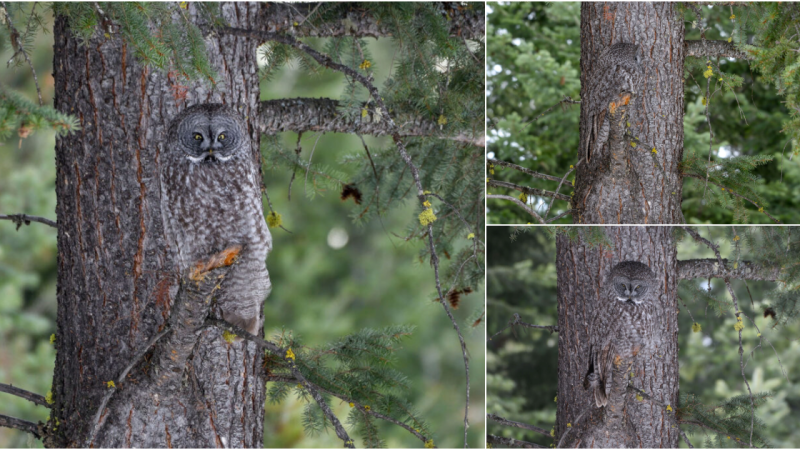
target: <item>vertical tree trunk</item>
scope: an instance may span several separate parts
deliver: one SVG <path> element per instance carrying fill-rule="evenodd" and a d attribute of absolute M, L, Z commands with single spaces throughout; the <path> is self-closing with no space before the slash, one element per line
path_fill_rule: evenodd
<path fill-rule="evenodd" d="M 600 75 L 594 71 L 599 56 L 607 47 L 620 42 L 638 44 L 644 52 L 644 75 L 633 100 L 628 108 L 628 129 L 639 142 L 635 147 L 620 138 L 609 137 L 610 145 L 620 154 L 615 156 L 629 166 L 634 176 L 623 179 L 611 175 L 607 160 L 599 157 L 585 158 L 584 151 L 590 138 L 591 127 L 585 102 L 581 107 L 579 160 L 584 159 L 577 167 L 572 207 L 577 211 L 573 216 L 575 223 L 644 223 L 648 224 L 683 223 L 681 208 L 682 177 L 678 168 L 683 152 L 683 110 L 684 27 L 683 18 L 675 10 L 673 3 L 632 2 L 628 3 L 582 3 L 581 8 L 581 99 L 590 98 L 587 80 Z"/>
<path fill-rule="evenodd" d="M 678 399 L 677 290 L 678 277 L 676 251 L 671 227 L 605 227 L 604 232 L 610 245 L 590 245 L 583 236 L 573 240 L 562 234 L 557 237 L 557 248 L 559 352 L 559 363 L 556 434 L 557 442 L 565 432 L 572 430 L 561 445 L 585 446 L 590 444 L 579 441 L 590 422 L 596 417 L 594 398 L 582 385 L 589 363 L 589 333 L 601 331 L 589 329 L 598 297 L 604 290 L 605 279 L 614 265 L 627 260 L 638 261 L 648 265 L 654 272 L 659 282 L 655 288 L 659 296 L 656 316 L 661 338 L 656 356 L 645 362 L 639 357 L 633 368 L 633 384 L 665 404 L 676 405 Z M 625 398 L 623 414 L 634 430 L 624 442 L 617 442 L 615 447 L 633 446 L 647 448 L 663 447 L 672 448 L 677 447 L 679 434 L 677 429 L 673 429 L 662 408 L 647 402 L 636 401 L 634 395 L 628 394 Z"/>
<path fill-rule="evenodd" d="M 57 358 L 53 386 L 53 424 L 56 435 L 48 445 L 62 447 L 85 446 L 102 399 L 108 391 L 107 381 L 116 380 L 122 371 L 165 325 L 170 315 L 169 287 L 177 278 L 165 240 L 160 210 L 159 157 L 169 122 L 181 110 L 196 103 L 219 102 L 231 104 L 250 120 L 257 117 L 259 93 L 256 58 L 257 41 L 246 38 L 213 35 L 206 40 L 210 59 L 218 74 L 214 84 L 204 80 L 188 83 L 185 100 L 181 99 L 174 77 L 142 67 L 118 34 L 105 37 L 99 30 L 85 45 L 72 33 L 63 17 L 57 17 L 54 28 L 55 107 L 80 119 L 81 131 L 56 142 L 58 245 L 58 281 Z M 180 387 L 167 398 L 156 390 L 141 392 L 153 370 L 149 360 L 138 363 L 101 414 L 104 423 L 91 445 L 102 447 L 259 447 L 262 443 L 265 384 L 261 367 L 263 356 L 252 342 L 225 343 L 218 330 L 204 328 L 180 376 Z M 225 19 L 234 27 L 256 28 L 262 4 L 224 3 L 221 8 Z M 259 133 L 251 126 L 253 158 L 259 158 Z M 185 12 L 195 22 L 204 20 L 191 5 Z"/>

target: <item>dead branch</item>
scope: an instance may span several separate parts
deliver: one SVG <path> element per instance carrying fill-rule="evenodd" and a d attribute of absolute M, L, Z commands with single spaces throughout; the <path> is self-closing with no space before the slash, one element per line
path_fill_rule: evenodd
<path fill-rule="evenodd" d="M 12 417 L 0 414 L 0 427 L 4 427 L 16 429 L 26 432 L 31 434 L 38 439 L 42 439 L 42 435 L 39 428 L 39 425 L 35 424 L 35 423 Z"/>
<path fill-rule="evenodd" d="M 57 223 L 51 220 L 42 217 L 32 216 L 24 214 L 10 214 L 8 215 L 0 214 L 0 220 L 8 220 L 13 222 L 17 225 L 16 229 L 18 230 L 23 225 L 30 225 L 31 222 L 36 222 L 44 224 L 54 228 L 58 228 Z"/>
<path fill-rule="evenodd" d="M 0 383 L 0 392 L 4 392 L 27 400 L 37 405 L 46 407 L 50 409 L 50 405 L 47 402 L 45 397 L 41 395 L 18 388 L 8 384 Z"/>
<path fill-rule="evenodd" d="M 502 425 L 509 426 L 526 429 L 532 431 L 542 434 L 549 437 L 552 437 L 549 431 L 543 429 L 535 426 L 519 422 L 513 421 L 506 419 L 494 414 L 487 414 L 487 418 L 492 420 Z"/>
<path fill-rule="evenodd" d="M 765 267 L 749 261 L 738 261 L 738 267 L 734 269 L 734 262 L 726 259 L 722 259 L 725 268 L 721 268 L 717 259 L 694 259 L 690 260 L 678 260 L 678 269 L 679 279 L 708 278 L 722 278 L 727 274 L 731 279 L 774 281 L 778 280 L 781 271 L 781 267 Z"/>

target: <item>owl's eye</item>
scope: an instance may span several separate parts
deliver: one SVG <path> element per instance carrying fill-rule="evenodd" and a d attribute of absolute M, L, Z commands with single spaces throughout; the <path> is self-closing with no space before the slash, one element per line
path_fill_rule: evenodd
<path fill-rule="evenodd" d="M 220 141 L 223 141 L 225 139 L 225 135 L 224 134 L 220 134 L 218 137 L 219 142 Z"/>
<path fill-rule="evenodd" d="M 202 135 L 199 133 L 195 133 L 194 135 L 194 139 L 199 141 L 203 139 Z"/>
<path fill-rule="evenodd" d="M 635 288 L 635 290 L 637 290 L 642 286 L 639 285 L 638 284 Z"/>

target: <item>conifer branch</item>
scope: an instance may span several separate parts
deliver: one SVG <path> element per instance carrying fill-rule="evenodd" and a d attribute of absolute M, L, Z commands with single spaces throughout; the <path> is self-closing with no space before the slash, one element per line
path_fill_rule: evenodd
<path fill-rule="evenodd" d="M 538 173 L 531 170 L 515 164 L 491 158 L 487 158 L 488 163 L 501 166 L 506 167 L 522 172 L 526 174 L 537 178 L 559 182 L 561 181 L 561 178 L 550 175 Z"/>
<path fill-rule="evenodd" d="M 728 187 L 722 185 L 712 181 L 708 180 L 707 182 L 721 188 L 725 188 L 727 192 L 731 193 L 733 195 L 749 202 L 759 209 L 758 211 L 768 216 L 774 223 L 778 224 L 782 224 L 782 222 L 764 210 L 763 207 L 759 207 L 758 203 L 749 198 L 738 193 Z M 706 181 L 706 179 L 698 175 L 690 173 L 683 173 L 684 177 L 694 178 L 702 181 Z"/>
<path fill-rule="evenodd" d="M 8 62 L 9 65 L 13 61 L 17 54 L 22 54 L 26 61 L 32 73 L 38 97 L 39 106 L 44 106 L 37 75 L 27 51 L 25 49 L 22 42 L 20 40 L 21 36 L 17 29 L 14 26 L 8 11 L 8 6 L 5 1 L 1 1 L 7 26 L 11 37 L 12 49 L 16 51 Z M 13 48 L 15 40 L 17 48 Z M 30 14 L 34 14 L 33 10 Z"/>
<path fill-rule="evenodd" d="M 557 325 L 549 326 L 544 326 L 527 323 L 523 321 L 518 313 L 514 313 L 512 317 L 508 322 L 507 325 L 492 336 L 487 339 L 487 342 L 491 340 L 509 328 L 515 329 L 513 327 L 518 325 L 523 327 L 537 329 L 544 329 L 549 330 L 551 334 L 559 331 L 558 327 Z"/>
<path fill-rule="evenodd" d="M 262 133 L 272 134 L 285 131 L 302 132 L 306 131 L 348 133 L 378 136 L 391 135 L 393 130 L 385 120 L 373 120 L 372 116 L 360 117 L 350 117 L 339 110 L 341 103 L 336 100 L 324 98 L 294 98 L 265 101 L 260 102 L 259 113 L 256 123 Z M 463 131 L 453 135 L 442 132 L 438 123 L 420 118 L 408 117 L 397 119 L 401 137 L 428 137 L 462 143 L 478 147 L 484 147 L 484 136 L 474 136 Z"/>
<path fill-rule="evenodd" d="M 548 108 L 540 114 L 526 123 L 531 123 L 536 121 L 547 114 L 553 110 L 557 107 L 563 104 L 579 104 L 582 102 L 579 100 L 574 100 L 569 96 L 565 95 L 563 99 L 557 103 Z"/>
<path fill-rule="evenodd" d="M 221 32 L 239 36 L 279 42 L 302 51 L 307 54 L 321 65 L 345 74 L 365 87 L 369 92 L 375 104 L 385 113 L 385 117 L 398 152 L 410 171 L 417 190 L 417 198 L 423 205 L 426 200 L 418 169 L 408 153 L 400 134 L 400 130 L 392 118 L 379 92 L 372 82 L 372 75 L 368 78 L 352 68 L 336 62 L 328 56 L 299 41 L 292 36 L 283 34 L 242 29 L 224 26 L 219 28 Z M 465 365 L 466 393 L 464 420 L 464 436 L 465 448 L 467 445 L 467 432 L 469 425 L 468 413 L 469 407 L 469 360 L 466 345 L 457 322 L 452 314 L 442 291 L 439 275 L 439 260 L 434 243 L 432 223 L 427 223 L 429 246 L 439 301 L 452 323 L 457 333 L 461 347 L 463 360 Z"/>
<path fill-rule="evenodd" d="M 309 382 L 310 385 L 323 392 L 350 404 L 365 413 L 382 420 L 392 423 L 405 429 L 419 439 L 424 443 L 429 442 L 431 438 L 427 437 L 412 427 L 389 416 L 376 412 L 372 408 L 366 409 L 363 404 L 346 396 L 324 388 L 314 383 Z M 270 375 L 267 380 L 292 384 L 296 384 L 300 381 L 295 378 Z"/>
<path fill-rule="evenodd" d="M 493 445 L 499 444 L 511 447 L 522 448 L 546 448 L 546 447 L 533 443 L 516 439 L 497 436 L 495 435 L 487 434 L 487 443 Z"/>
<path fill-rule="evenodd" d="M 32 422 L 0 414 L 0 427 L 5 427 L 20 430 L 32 434 L 35 438 L 39 439 L 43 438 L 38 425 Z"/>
<path fill-rule="evenodd" d="M 43 406 L 49 408 L 51 407 L 47 402 L 45 397 L 41 395 L 18 388 L 13 386 L 9 384 L 0 383 L 0 392 L 4 392 L 27 400 L 37 405 Z"/>
<path fill-rule="evenodd" d="M 747 60 L 756 59 L 747 53 L 736 48 L 734 43 L 723 40 L 684 40 L 684 48 L 685 56 L 708 58 L 729 57 Z"/>
<path fill-rule="evenodd" d="M 677 423 L 680 424 L 692 425 L 707 429 L 719 434 L 724 435 L 728 435 L 729 433 L 723 431 L 712 427 L 702 422 L 698 421 L 685 420 L 677 419 Z M 739 440 L 742 446 L 747 444 L 746 442 Z M 756 448 L 751 445 L 750 448 Z"/>
<path fill-rule="evenodd" d="M 531 425 L 506 419 L 494 414 L 487 414 L 487 418 L 496 422 L 502 425 L 509 426 L 526 429 L 532 431 L 539 433 L 546 436 L 551 437 L 550 432 L 541 428 Z"/>
<path fill-rule="evenodd" d="M 770 267 L 765 267 L 749 261 L 740 261 L 736 262 L 725 259 L 722 260 L 725 265 L 724 269 L 720 268 L 718 259 L 693 259 L 691 260 L 678 260 L 678 271 L 679 279 L 708 278 L 719 278 L 724 277 L 726 273 L 730 277 L 735 279 L 748 280 L 777 281 L 781 271 L 780 266 Z M 738 264 L 737 268 L 733 268 L 734 264 Z"/>
<path fill-rule="evenodd" d="M 570 165 L 570 170 L 566 173 L 559 183 L 554 195 L 549 204 L 545 214 L 544 218 L 546 221 L 548 216 L 551 208 L 555 200 L 555 196 L 557 196 L 564 182 L 569 175 L 571 173 L 585 160 L 582 158 L 574 167 Z"/>
<path fill-rule="evenodd" d="M 367 7 L 356 2 L 337 5 L 321 3 L 274 3 L 270 5 L 270 11 L 263 19 L 263 23 L 259 24 L 264 30 L 287 30 L 299 37 L 369 37 L 376 38 L 392 36 L 391 28 L 388 23 L 375 17 Z M 461 37 L 472 40 L 485 39 L 485 18 L 483 12 L 452 2 L 436 2 L 435 4 L 440 13 L 448 18 L 449 34 L 454 37 Z M 342 8 L 335 12 L 340 18 L 327 19 L 325 23 L 313 25 L 314 13 L 321 8 L 328 11 L 320 11 L 318 16 L 326 13 L 330 17 L 332 8 Z"/>
<path fill-rule="evenodd" d="M 545 224 L 545 221 L 534 211 L 517 198 L 509 196 L 503 195 L 493 195 L 491 194 L 486 196 L 487 199 L 499 199 L 512 201 L 522 208 L 527 212 L 535 219 L 542 224 Z"/>
<path fill-rule="evenodd" d="M 567 201 L 572 200 L 569 196 L 555 192 L 524 186 L 518 185 L 514 183 L 492 179 L 489 179 L 488 184 L 493 187 L 499 187 L 513 189 L 526 194 L 527 195 L 532 195 L 546 197 L 553 197 L 551 198 Z"/>
<path fill-rule="evenodd" d="M 23 225 L 30 225 L 31 222 L 36 222 L 44 224 L 54 228 L 58 228 L 57 223 L 51 220 L 42 217 L 26 215 L 27 214 L 10 214 L 8 215 L 0 214 L 0 220 L 8 220 L 13 222 L 17 225 L 16 229 L 18 230 Z"/>
<path fill-rule="evenodd" d="M 339 420 L 332 411 L 320 393 L 317 386 L 308 381 L 305 377 L 299 370 L 295 362 L 296 357 L 290 348 L 282 348 L 277 344 L 267 340 L 260 338 L 237 326 L 223 320 L 210 318 L 205 321 L 206 324 L 229 332 L 241 338 L 255 343 L 261 350 L 265 350 L 278 357 L 288 364 L 294 378 L 309 392 L 325 415 L 334 427 L 336 434 L 343 442 L 346 448 L 355 448 L 353 441 L 349 436 Z"/>
<path fill-rule="evenodd" d="M 719 246 L 702 237 L 694 230 L 688 227 L 682 227 L 685 231 L 693 237 L 695 241 L 702 243 L 711 249 L 715 254 L 719 265 L 722 269 L 723 275 L 723 279 L 732 298 L 735 310 L 735 314 L 737 321 L 741 321 L 741 312 L 738 304 L 738 300 L 730 283 L 730 276 L 719 251 Z M 750 439 L 749 443 L 752 448 L 752 440 L 754 429 L 754 425 L 755 403 L 750 385 L 746 377 L 744 370 L 742 335 L 743 326 L 737 329 L 738 333 L 740 364 L 741 373 L 749 393 L 751 404 L 751 420 Z"/>

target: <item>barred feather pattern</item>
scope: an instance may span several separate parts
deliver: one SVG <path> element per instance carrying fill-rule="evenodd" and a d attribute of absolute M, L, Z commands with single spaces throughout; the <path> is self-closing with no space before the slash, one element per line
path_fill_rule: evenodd
<path fill-rule="evenodd" d="M 635 94 L 643 72 L 643 54 L 640 45 L 625 43 L 618 43 L 609 47 L 599 56 L 591 73 L 587 78 L 587 88 L 584 92 L 586 96 L 586 105 L 591 125 L 590 134 L 584 154 L 588 161 L 598 156 L 608 139 L 610 121 L 607 115 L 609 103 L 617 99 L 620 93 L 627 92 Z"/>
<path fill-rule="evenodd" d="M 160 158 L 161 202 L 162 216 L 168 242 L 182 274 L 195 262 L 236 245 L 243 246 L 237 261 L 220 285 L 217 302 L 225 320 L 257 335 L 262 326 L 262 304 L 272 289 L 266 265 L 266 258 L 272 247 L 272 239 L 264 218 L 258 170 L 251 151 L 250 139 L 244 119 L 232 108 L 219 104 L 201 104 L 187 109 L 175 118 L 170 126 L 167 142 Z"/>
<path fill-rule="evenodd" d="M 634 261 L 623 261 L 613 267 L 605 282 L 604 291 L 605 295 L 595 307 L 594 318 L 590 327 L 590 354 L 587 374 L 584 380 L 584 388 L 593 391 L 596 406 L 601 407 L 607 405 L 612 379 L 613 365 L 615 361 L 632 360 L 652 354 L 654 350 L 654 313 L 658 297 L 655 275 L 647 265 Z"/>

